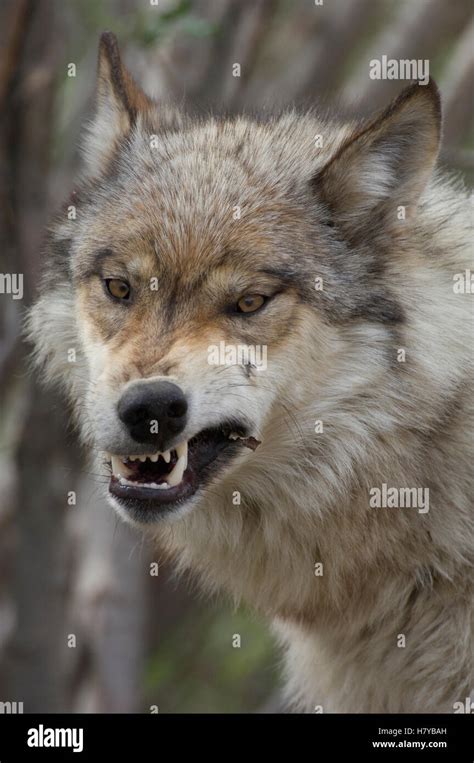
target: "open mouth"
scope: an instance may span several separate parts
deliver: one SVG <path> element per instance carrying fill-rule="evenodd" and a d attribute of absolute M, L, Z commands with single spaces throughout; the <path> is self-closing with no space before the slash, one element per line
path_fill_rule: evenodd
<path fill-rule="evenodd" d="M 188 441 L 184 441 L 168 451 L 137 455 L 120 456 L 108 454 L 109 463 L 112 472 L 108 491 L 131 513 L 142 521 L 153 521 L 156 514 L 170 511 L 183 503 L 210 480 L 245 446 L 254 450 L 260 442 L 248 435 L 246 427 L 234 423 L 215 428 L 205 429 Z"/>

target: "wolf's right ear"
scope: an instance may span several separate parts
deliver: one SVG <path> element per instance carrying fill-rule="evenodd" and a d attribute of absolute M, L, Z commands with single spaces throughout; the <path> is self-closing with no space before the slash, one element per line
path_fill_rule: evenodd
<path fill-rule="evenodd" d="M 113 33 L 105 32 L 100 36 L 95 111 L 93 118 L 88 126 L 83 145 L 86 174 L 94 176 L 99 175 L 107 166 L 120 140 L 128 134 L 135 123 L 139 111 L 145 109 L 151 102 L 133 80 L 121 60 L 117 39 Z"/>

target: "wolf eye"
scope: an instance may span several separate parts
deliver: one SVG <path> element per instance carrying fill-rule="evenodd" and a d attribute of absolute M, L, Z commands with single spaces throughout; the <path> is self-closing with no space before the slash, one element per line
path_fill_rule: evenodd
<path fill-rule="evenodd" d="M 261 308 L 265 303 L 267 298 L 265 296 L 257 294 L 246 294 L 241 297 L 237 303 L 237 312 L 244 313 L 250 313 L 255 312 Z"/>
<path fill-rule="evenodd" d="M 114 299 L 121 300 L 128 300 L 130 296 L 131 289 L 129 284 L 125 281 L 121 279 L 110 278 L 104 280 L 105 287 L 108 292 Z"/>

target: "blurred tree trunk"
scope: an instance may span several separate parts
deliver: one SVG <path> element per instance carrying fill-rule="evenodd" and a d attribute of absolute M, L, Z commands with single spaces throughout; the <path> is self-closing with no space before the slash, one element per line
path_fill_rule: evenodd
<path fill-rule="evenodd" d="M 368 46 L 357 67 L 344 84 L 341 95 L 348 108 L 368 112 L 384 106 L 400 89 L 400 82 L 386 79 L 371 80 L 369 76 L 369 62 L 373 59 L 380 59 L 383 54 L 389 59 L 405 59 L 428 60 L 432 63 L 439 49 L 441 39 L 446 43 L 455 39 L 462 32 L 472 13 L 472 0 L 457 0 L 453 3 L 442 0 L 416 0 L 416 2 L 397 4 L 397 13 L 393 19 L 388 18 L 380 32 Z"/>
<path fill-rule="evenodd" d="M 71 534 L 79 551 L 69 601 L 71 632 L 76 637 L 77 647 L 70 650 L 74 658 L 70 676 L 71 710 L 75 712 L 113 713 L 138 712 L 142 709 L 142 690 L 145 667 L 146 640 L 145 636 L 146 614 L 145 595 L 149 573 L 147 550 L 143 552 L 141 537 L 117 518 L 111 507 L 106 505 L 102 496 L 107 478 L 92 474 L 82 477 L 78 487 L 78 505 L 71 515 L 73 525 Z"/>
<path fill-rule="evenodd" d="M 460 36 L 451 59 L 447 66 L 442 82 L 443 91 L 445 95 L 444 110 L 445 114 L 444 127 L 444 135 L 445 147 L 448 151 L 451 146 L 461 145 L 467 136 L 472 135 L 474 123 L 474 17 Z"/>
<path fill-rule="evenodd" d="M 63 688 L 58 663 L 65 584 L 63 520 L 70 480 L 64 469 L 64 416 L 54 410 L 53 398 L 39 391 L 35 382 L 27 376 L 28 350 L 20 342 L 20 312 L 9 296 L 1 295 L 7 333 L 2 338 L 3 364 L 1 383 L 4 434 L 3 473 L 9 475 L 9 490 L 3 495 L 4 541 L 9 547 L 10 599 L 9 604 L 10 626 L 0 657 L 1 693 L 3 699 L 24 702 L 25 711 L 60 711 L 63 700 Z M 2 247 L 5 272 L 24 274 L 24 306 L 29 301 L 36 277 L 40 244 L 48 212 L 46 179 L 48 175 L 49 144 L 52 128 L 55 65 L 57 52 L 54 4 L 48 0 L 2 3 L 3 47 L 0 67 L 1 129 L 0 135 L 2 219 Z"/>

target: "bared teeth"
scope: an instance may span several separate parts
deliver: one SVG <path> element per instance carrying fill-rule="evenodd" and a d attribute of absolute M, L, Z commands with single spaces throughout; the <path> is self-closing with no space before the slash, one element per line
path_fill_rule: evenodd
<path fill-rule="evenodd" d="M 172 471 L 167 476 L 167 481 L 170 487 L 176 486 L 181 483 L 185 471 L 187 467 L 188 457 L 188 442 L 183 442 L 175 448 L 178 458 L 178 459 Z"/>
<path fill-rule="evenodd" d="M 166 464 L 171 462 L 171 449 L 164 452 L 157 452 L 153 454 L 122 456 L 107 454 L 110 460 L 113 475 L 119 478 L 121 484 L 137 485 L 137 483 L 126 479 L 134 474 L 133 470 L 123 462 L 128 461 L 133 462 L 138 460 L 142 463 L 149 461 L 156 463 L 161 455 Z M 166 482 L 156 483 L 140 483 L 140 487 L 146 487 L 164 489 L 175 486 L 181 483 L 183 476 L 188 464 L 188 442 L 182 442 L 174 449 L 177 456 L 177 461 L 170 473 L 166 477 Z"/>
<path fill-rule="evenodd" d="M 154 483 L 156 482 L 148 483 L 138 483 L 127 479 L 121 476 L 119 479 L 120 484 L 125 486 L 126 485 L 136 488 L 136 487 L 148 489 L 156 489 L 165 490 L 169 488 L 169 486 L 166 482 L 160 483 Z"/>
<path fill-rule="evenodd" d="M 156 453 L 152 454 L 134 455 L 130 455 L 122 458 L 132 461 L 139 461 L 143 463 L 148 460 L 153 462 L 157 462 L 160 456 L 164 459 L 166 463 L 169 463 L 171 459 L 171 451 L 169 450 L 165 452 L 161 452 L 157 451 Z"/>
<path fill-rule="evenodd" d="M 188 445 L 187 441 L 185 441 L 177 446 L 176 449 L 176 453 L 178 457 L 178 459 L 183 458 L 185 464 L 184 469 L 188 468 L 187 467 L 188 459 Z"/>
<path fill-rule="evenodd" d="M 115 455 L 110 456 L 111 461 L 111 465 L 112 473 L 116 476 L 121 477 L 119 476 L 127 477 L 133 473 L 131 469 L 129 469 L 120 457 Z"/>

